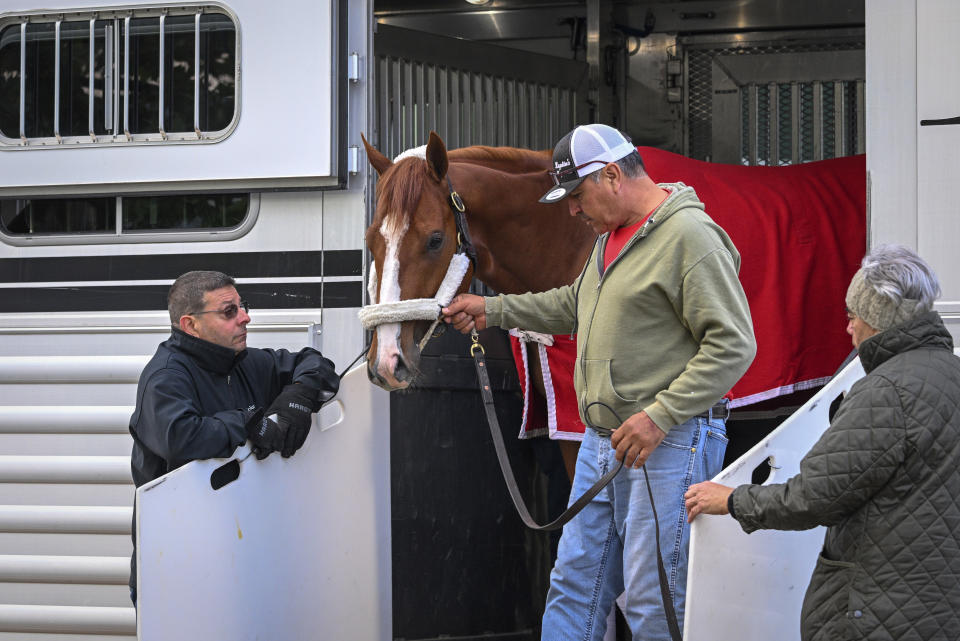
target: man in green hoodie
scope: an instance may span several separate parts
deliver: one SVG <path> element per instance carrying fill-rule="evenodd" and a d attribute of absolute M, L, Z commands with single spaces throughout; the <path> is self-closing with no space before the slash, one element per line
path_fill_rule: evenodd
<path fill-rule="evenodd" d="M 574 381 L 581 417 L 588 426 L 580 451 L 570 500 L 575 500 L 620 460 L 626 468 L 563 529 L 541 629 L 543 640 L 603 639 L 608 613 L 618 595 L 625 591 L 625 614 L 635 639 L 671 639 L 657 571 L 656 530 L 648 494 L 644 463 L 658 516 L 660 547 L 672 600 L 682 629 L 689 533 L 684 511 L 684 493 L 691 484 L 713 477 L 722 467 L 727 412 L 723 398 L 750 365 L 756 350 L 749 308 L 738 278 L 740 255 L 725 232 L 707 216 L 693 189 L 680 183 L 656 184 L 646 173 L 635 147 L 624 134 L 603 124 L 578 126 L 557 143 L 553 156 L 553 186 L 540 201 L 547 203 L 567 198 L 570 214 L 580 216 L 601 236 L 576 282 L 544 293 L 488 297 L 458 295 L 443 312 L 446 321 L 462 332 L 494 325 L 556 334 L 577 331 L 578 341 Z"/>

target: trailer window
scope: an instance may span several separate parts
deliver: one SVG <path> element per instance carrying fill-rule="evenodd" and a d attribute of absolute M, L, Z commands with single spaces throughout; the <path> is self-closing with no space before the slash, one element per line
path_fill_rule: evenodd
<path fill-rule="evenodd" d="M 115 198 L 94 198 L 92 199 L 70 199 L 6 200 L 0 201 L 0 220 L 4 233 L 11 235 L 99 233 L 115 233 Z"/>
<path fill-rule="evenodd" d="M 238 34 L 235 19 L 223 9 L 205 6 L 183 5 L 174 7 L 26 14 L 0 20 L 0 149 L 183 142 L 213 142 L 228 136 L 235 122 L 238 85 Z"/>
<path fill-rule="evenodd" d="M 251 209 L 251 194 L 203 194 L 149 197 L 138 197 L 0 199 L 0 232 L 5 240 L 13 241 L 17 239 L 48 240 L 55 239 L 68 243 L 81 239 L 105 242 L 130 241 L 134 237 L 152 233 L 150 241 L 175 241 L 191 240 L 183 232 L 199 232 L 194 240 L 210 240 L 210 234 L 215 233 L 225 240 L 237 236 L 223 233 L 247 227 Z M 163 238 L 162 232 L 178 232 L 175 236 Z"/>
<path fill-rule="evenodd" d="M 195 195 L 193 196 L 155 197 L 128 197 L 122 199 L 122 232 L 127 233 L 146 231 L 198 229 L 231 229 L 237 227 L 243 220 L 249 206 L 249 195 Z"/>

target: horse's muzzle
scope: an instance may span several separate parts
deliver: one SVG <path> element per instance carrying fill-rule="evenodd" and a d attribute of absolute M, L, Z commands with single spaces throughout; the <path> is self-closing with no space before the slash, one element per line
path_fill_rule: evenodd
<path fill-rule="evenodd" d="M 388 391 L 401 390 L 407 388 L 415 377 L 415 372 L 407 366 L 406 362 L 400 354 L 396 361 L 396 365 L 392 371 L 381 373 L 378 360 L 373 362 L 368 361 L 367 366 L 368 379 L 374 384 Z"/>

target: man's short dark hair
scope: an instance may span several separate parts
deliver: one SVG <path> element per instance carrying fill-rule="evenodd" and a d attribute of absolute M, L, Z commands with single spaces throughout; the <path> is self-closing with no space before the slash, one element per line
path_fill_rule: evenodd
<path fill-rule="evenodd" d="M 638 178 L 646 175 L 645 167 L 642 158 L 638 152 L 635 151 L 614 162 L 621 168 L 624 175 L 629 178 Z M 600 176 L 599 170 L 591 174 L 594 182 L 599 182 Z"/>
<path fill-rule="evenodd" d="M 203 297 L 207 292 L 235 285 L 234 279 L 221 272 L 215 271 L 190 271 L 179 276 L 171 287 L 168 294 L 168 310 L 172 324 L 178 327 L 181 316 L 202 311 L 205 302 Z"/>

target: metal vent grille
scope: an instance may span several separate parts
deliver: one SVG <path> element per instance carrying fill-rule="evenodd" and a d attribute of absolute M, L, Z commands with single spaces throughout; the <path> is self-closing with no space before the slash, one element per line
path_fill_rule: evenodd
<path fill-rule="evenodd" d="M 770 143 L 770 89 L 766 86 L 762 86 L 758 88 L 758 116 L 757 120 L 759 129 L 757 138 L 758 144 L 758 157 L 768 158 L 771 152 Z M 749 141 L 749 126 L 745 124 L 744 127 L 746 137 Z"/>
<path fill-rule="evenodd" d="M 430 131 L 436 131 L 450 149 L 472 145 L 511 146 L 533 149 L 547 149 L 576 124 L 576 97 L 572 89 L 541 84 L 492 74 L 452 68 L 382 55 L 378 60 L 377 123 L 381 138 L 381 151 L 390 158 L 405 150 L 424 144 Z"/>
<path fill-rule="evenodd" d="M 844 128 L 843 155 L 849 155 L 856 153 L 860 143 L 858 135 L 860 121 L 863 117 L 863 104 L 862 89 L 858 86 L 860 83 L 846 82 L 841 84 L 843 89 L 843 99 L 842 103 Z"/>
<path fill-rule="evenodd" d="M 828 83 L 823 85 L 822 91 L 821 112 L 823 115 L 823 122 L 824 158 L 833 158 L 835 153 L 837 138 L 835 110 L 832 108 L 835 100 L 835 88 L 833 83 Z"/>
<path fill-rule="evenodd" d="M 779 165 L 790 164 L 793 146 L 792 135 L 795 116 L 793 109 L 793 94 L 791 84 L 777 84 L 777 157 L 772 164 Z"/>
<path fill-rule="evenodd" d="M 814 138 L 816 129 L 814 121 L 815 116 L 814 103 L 814 83 L 802 83 L 800 87 L 799 104 L 799 122 L 800 146 L 799 150 L 800 162 L 808 162 L 814 160 L 816 148 Z"/>
<path fill-rule="evenodd" d="M 587 112 L 584 87 L 588 69 L 584 62 L 551 58 L 549 67 L 517 65 L 518 53 L 510 49 L 379 25 L 376 44 L 376 102 L 374 143 L 385 156 L 392 159 L 402 152 L 426 144 L 430 131 L 438 132 L 449 150 L 473 145 L 508 146 L 539 150 L 552 149 L 557 140 L 584 119 Z M 492 295 L 493 290 L 475 280 L 470 291 Z"/>
<path fill-rule="evenodd" d="M 740 160 L 742 164 L 781 165 L 859 153 L 863 152 L 862 123 L 864 105 L 862 81 L 833 83 L 826 76 L 821 82 L 805 83 L 778 82 L 741 87 L 740 106 Z M 703 160 L 713 160 L 713 61 L 717 56 L 823 52 L 861 50 L 865 47 L 862 39 L 835 42 L 787 43 L 695 44 L 685 44 L 687 125 L 686 155 Z M 755 121 L 750 115 L 754 109 Z"/>

